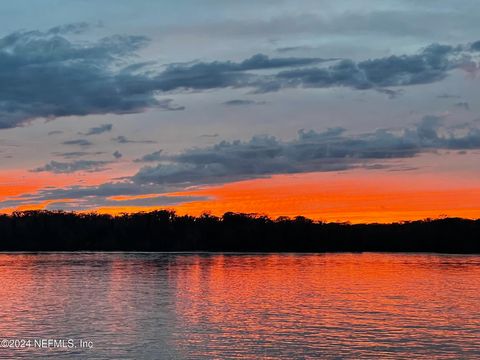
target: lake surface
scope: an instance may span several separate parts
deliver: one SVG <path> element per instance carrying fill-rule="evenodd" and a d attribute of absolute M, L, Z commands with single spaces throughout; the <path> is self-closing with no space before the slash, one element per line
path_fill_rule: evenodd
<path fill-rule="evenodd" d="M 207 254 L 57 253 L 53 254 L 0 254 L 0 339 L 31 339 L 31 347 L 22 349 L 0 348 L 0 358 L 70 358 L 74 355 L 90 359 L 357 359 L 367 358 L 390 359 L 480 359 L 480 256 L 381 254 L 291 254 L 277 255 Z M 33 340 L 72 339 L 77 347 L 33 347 Z M 79 347 L 78 340 L 83 340 L 94 347 Z"/>

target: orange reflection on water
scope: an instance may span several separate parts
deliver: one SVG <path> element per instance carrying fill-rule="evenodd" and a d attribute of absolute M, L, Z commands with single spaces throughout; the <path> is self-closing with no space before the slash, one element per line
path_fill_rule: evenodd
<path fill-rule="evenodd" d="M 480 351 L 480 345 L 475 345 L 475 334 L 480 334 L 480 316 L 477 311 L 480 305 L 480 298 L 475 288 L 480 285 L 480 263 L 477 257 L 458 263 L 455 259 L 441 256 L 364 254 L 360 255 L 230 255 L 200 256 L 190 263 L 189 271 L 175 272 L 176 311 L 182 325 L 188 328 L 178 345 L 191 349 L 193 355 L 202 358 L 254 358 L 275 359 L 292 353 L 299 358 L 328 358 L 337 357 L 358 358 L 368 356 L 397 359 L 414 352 L 417 358 L 427 357 L 437 352 L 447 358 L 457 351 Z"/>
<path fill-rule="evenodd" d="M 30 304 L 31 296 L 31 289 L 35 287 L 36 277 L 33 272 L 21 272 L 11 264 L 15 261 L 15 257 L 8 258 L 4 255 L 0 265 L 0 277 L 1 281 L 0 290 L 0 324 L 10 324 L 2 327 L 2 336 L 7 338 L 15 336 L 19 327 L 19 315 L 23 314 L 27 317 L 29 308 L 24 308 L 25 303 Z"/>
<path fill-rule="evenodd" d="M 478 358 L 480 331 L 480 256 L 381 254 L 210 254 L 80 253 L 59 254 L 0 254 L 0 335 L 9 338 L 78 338 L 93 340 L 96 346 L 90 353 L 80 353 L 90 358 L 229 359 L 327 358 L 436 359 Z M 0 357 L 30 359 L 50 356 L 48 352 L 30 351 L 25 352 L 0 348 Z M 70 358 L 71 353 L 60 350 L 54 353 L 62 358 Z"/>

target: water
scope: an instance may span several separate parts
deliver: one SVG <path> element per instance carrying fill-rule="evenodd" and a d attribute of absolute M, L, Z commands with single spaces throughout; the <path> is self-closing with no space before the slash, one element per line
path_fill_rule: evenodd
<path fill-rule="evenodd" d="M 91 359 L 355 359 L 369 358 L 390 359 L 480 359 L 480 256 L 414 255 L 397 254 L 255 255 L 89 253 L 85 254 L 0 254 L 0 338 L 19 339 L 73 339 L 77 348 L 46 348 L 0 349 L 0 358 L 70 358 L 75 356 Z M 78 348 L 79 339 L 93 342 L 93 348 Z"/>

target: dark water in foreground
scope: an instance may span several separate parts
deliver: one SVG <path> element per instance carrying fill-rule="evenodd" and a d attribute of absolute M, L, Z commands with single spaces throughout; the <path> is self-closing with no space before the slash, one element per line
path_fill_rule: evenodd
<path fill-rule="evenodd" d="M 1 348 L 0 358 L 70 358 L 74 355 L 91 359 L 338 359 L 376 358 L 381 359 L 480 359 L 480 256 L 379 254 L 283 255 L 220 255 L 93 253 L 84 254 L 0 254 L 0 339 L 31 339 L 31 347 L 22 349 Z M 73 339 L 77 348 L 34 348 L 34 339 Z M 93 348 L 79 348 L 79 339 L 93 342 Z"/>

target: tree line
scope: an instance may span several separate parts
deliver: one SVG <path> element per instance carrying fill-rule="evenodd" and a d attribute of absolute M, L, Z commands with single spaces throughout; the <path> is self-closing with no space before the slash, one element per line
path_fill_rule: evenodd
<path fill-rule="evenodd" d="M 271 219 L 265 216 L 229 212 L 220 217 L 206 214 L 196 217 L 186 215 L 180 216 L 171 211 L 160 210 L 151 212 L 113 215 L 90 213 L 86 214 L 58 211 L 26 211 L 0 215 L 0 251 L 200 251 L 223 252 L 427 252 L 450 253 L 480 253 L 480 220 L 471 220 L 456 218 L 435 219 L 387 224 L 365 224 L 327 223 L 311 220 L 304 217 Z"/>

